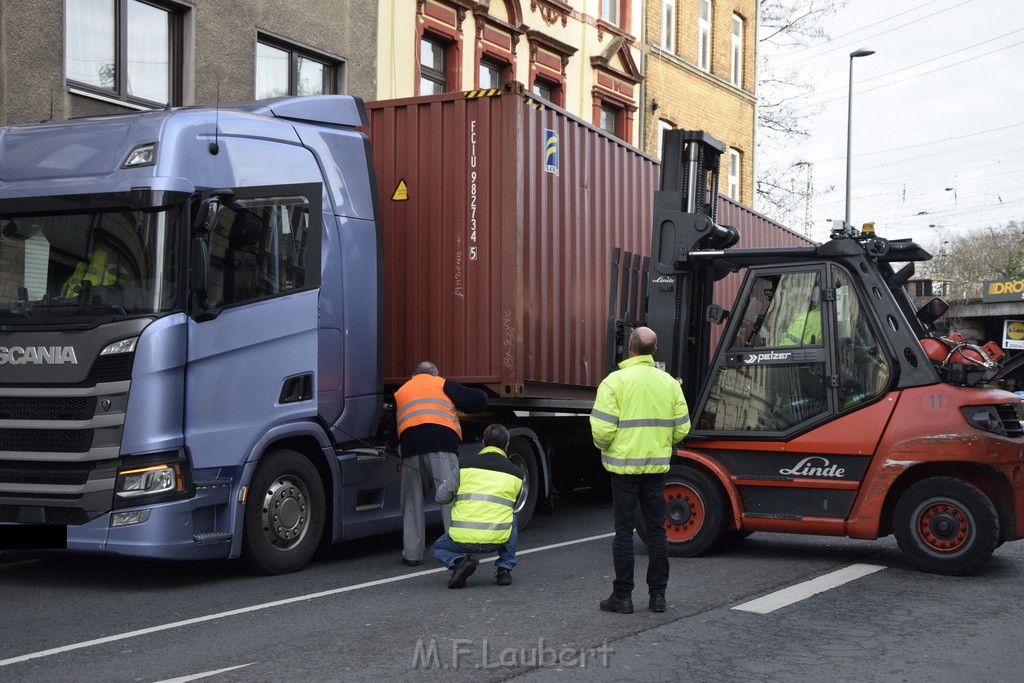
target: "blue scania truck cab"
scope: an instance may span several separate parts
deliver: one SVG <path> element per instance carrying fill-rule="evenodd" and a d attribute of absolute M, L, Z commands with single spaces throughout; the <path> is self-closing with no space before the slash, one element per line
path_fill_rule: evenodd
<path fill-rule="evenodd" d="M 0 533 L 0 537 L 57 538 L 71 550 L 171 559 L 244 558 L 263 572 L 282 573 L 302 568 L 319 544 L 398 529 L 396 464 L 361 442 L 380 432 L 382 397 L 380 362 L 380 238 L 372 163 L 360 99 L 327 95 L 26 124 L 0 129 Z"/>

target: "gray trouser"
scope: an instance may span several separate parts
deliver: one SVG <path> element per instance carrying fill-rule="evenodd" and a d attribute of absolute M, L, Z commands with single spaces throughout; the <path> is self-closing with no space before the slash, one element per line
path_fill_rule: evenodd
<path fill-rule="evenodd" d="M 403 520 L 403 558 L 412 561 L 419 561 L 423 559 L 425 542 L 425 527 L 424 504 L 425 495 L 433 496 L 438 484 L 432 480 L 431 476 L 442 481 L 446 480 L 457 467 L 458 459 L 456 453 L 440 452 L 432 452 L 416 456 L 405 458 L 401 478 L 400 508 Z M 447 532 L 451 521 L 451 505 L 441 505 L 441 510 L 445 533 Z"/>

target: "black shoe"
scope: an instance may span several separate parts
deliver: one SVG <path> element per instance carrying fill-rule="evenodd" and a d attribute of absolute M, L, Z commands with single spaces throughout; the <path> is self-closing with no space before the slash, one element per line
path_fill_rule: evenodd
<path fill-rule="evenodd" d="M 667 608 L 666 600 L 664 592 L 650 592 L 649 607 L 652 612 L 665 612 Z"/>
<path fill-rule="evenodd" d="M 630 614 L 634 612 L 631 596 L 621 597 L 617 596 L 613 593 L 609 598 L 600 602 L 600 608 L 602 611 L 619 613 L 624 614 Z"/>
<path fill-rule="evenodd" d="M 412 567 L 418 566 L 421 564 L 419 560 L 410 560 L 403 557 L 401 560 L 401 564 Z"/>
<path fill-rule="evenodd" d="M 473 555 L 467 555 L 452 568 L 450 577 L 448 583 L 448 587 L 452 589 L 464 588 L 467 578 L 473 574 L 479 561 Z"/>
<path fill-rule="evenodd" d="M 496 583 L 501 586 L 507 586 L 512 584 L 512 577 L 510 568 L 498 567 L 495 574 Z"/>

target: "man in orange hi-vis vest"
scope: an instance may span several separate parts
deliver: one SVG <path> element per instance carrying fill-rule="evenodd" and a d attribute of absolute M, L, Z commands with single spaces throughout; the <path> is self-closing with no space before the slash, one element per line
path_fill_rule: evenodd
<path fill-rule="evenodd" d="M 403 462 L 410 466 L 402 468 L 400 503 L 403 521 L 403 544 L 402 563 L 408 566 L 419 566 L 424 553 L 425 539 L 425 519 L 423 509 L 425 492 L 433 488 L 435 480 L 446 481 L 458 465 L 458 449 L 462 434 L 457 411 L 472 413 L 483 411 L 487 406 L 487 396 L 484 390 L 466 387 L 452 380 L 447 380 L 440 376 L 434 363 L 425 360 L 417 365 L 410 379 L 395 392 L 397 430 L 391 430 L 400 445 Z M 441 505 L 444 529 L 447 534 L 451 521 L 451 505 Z"/>

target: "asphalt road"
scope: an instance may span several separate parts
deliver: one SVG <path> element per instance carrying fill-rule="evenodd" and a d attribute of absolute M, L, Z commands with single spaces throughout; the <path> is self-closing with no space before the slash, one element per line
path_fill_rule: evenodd
<path fill-rule="evenodd" d="M 611 588 L 610 503 L 583 488 L 560 499 L 555 516 L 539 516 L 520 536 L 520 556 L 512 587 L 494 585 L 492 561 L 484 562 L 463 590 L 448 590 L 446 570 L 429 562 L 415 569 L 401 566 L 398 535 L 336 546 L 300 573 L 277 577 L 249 576 L 235 563 L 161 563 L 60 554 L 0 553 L 0 597 L 4 612 L 0 642 L 0 681 L 280 681 L 435 680 L 458 681 L 538 680 L 641 681 L 1016 681 L 1024 680 L 1024 629 L 1021 625 L 1024 542 L 1005 544 L 975 577 L 953 578 L 923 574 L 908 568 L 891 538 L 873 542 L 758 533 L 711 557 L 672 560 L 667 613 L 649 613 L 643 587 L 634 592 L 635 615 L 606 614 L 597 608 Z M 864 575 L 787 604 L 782 590 L 851 570 Z M 761 598 L 771 604 L 759 613 L 737 609 Z M 642 578 L 647 558 L 638 542 L 637 575 Z"/>

